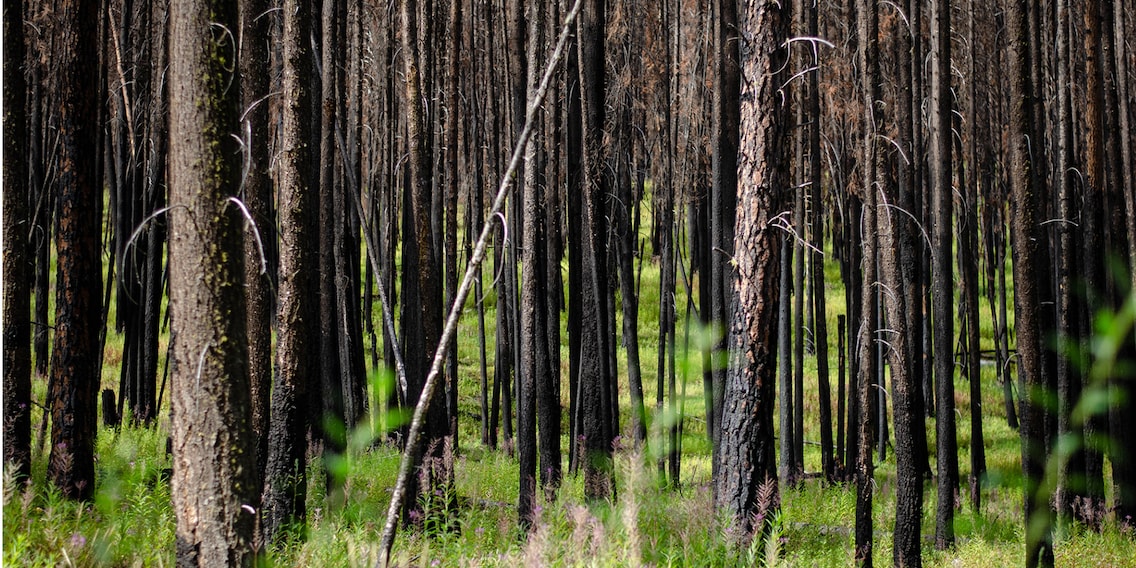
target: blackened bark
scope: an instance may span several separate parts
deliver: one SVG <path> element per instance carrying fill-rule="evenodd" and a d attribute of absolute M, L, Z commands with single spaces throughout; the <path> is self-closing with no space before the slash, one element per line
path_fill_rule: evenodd
<path fill-rule="evenodd" d="M 445 305 L 448 310 L 452 307 L 458 284 L 458 197 L 459 189 L 458 170 L 460 97 L 459 88 L 459 62 L 461 58 L 463 29 L 462 18 L 462 0 L 451 0 L 449 9 L 448 48 L 446 75 L 446 100 L 448 106 L 445 117 L 445 158 L 444 237 Z M 453 441 L 454 448 L 458 448 L 458 362 L 456 335 L 450 342 L 446 366 L 446 395 L 447 414 L 450 421 L 448 435 Z"/>
<path fill-rule="evenodd" d="M 872 385 L 878 379 L 879 365 L 877 350 L 879 295 L 876 289 L 880 265 L 877 223 L 878 183 L 876 136 L 882 106 L 880 99 L 878 52 L 878 12 L 875 0 L 857 0 L 858 60 L 862 71 L 859 88 L 863 100 L 865 121 L 862 161 L 863 174 L 861 190 L 863 198 L 863 215 L 859 218 L 862 229 L 862 284 L 860 291 L 861 318 L 857 334 L 858 363 L 857 376 L 857 406 L 860 412 L 856 424 L 858 440 L 854 475 L 856 490 L 855 529 L 855 560 L 858 566 L 870 568 L 873 564 L 873 523 L 871 514 L 873 493 L 872 421 L 875 417 L 871 411 Z M 902 531 L 895 556 L 906 554 L 905 538 Z"/>
<path fill-rule="evenodd" d="M 417 16 L 413 0 L 403 0 L 401 4 L 402 46 L 406 77 L 405 94 L 407 113 L 410 173 L 404 212 L 404 226 L 409 233 L 403 240 L 403 345 L 408 385 L 407 401 L 416 403 L 422 393 L 427 373 L 442 330 L 442 304 L 440 264 L 435 253 L 433 228 L 431 222 L 431 190 L 432 164 L 429 157 L 426 130 L 428 126 L 422 106 L 422 79 L 430 70 L 419 68 L 419 45 Z M 443 451 L 443 440 L 449 429 L 444 400 L 435 399 L 430 402 L 427 413 L 424 444 L 419 445 L 418 451 L 429 450 L 430 458 L 441 458 Z M 436 479 L 431 475 L 426 476 L 425 486 L 419 485 L 417 475 L 410 479 L 403 504 L 405 514 L 418 509 L 420 493 L 433 491 L 435 484 L 450 479 L 450 472 L 437 472 L 447 479 Z M 414 464 L 422 463 L 422 453 L 412 457 Z"/>
<path fill-rule="evenodd" d="M 958 481 L 958 467 L 954 399 L 954 287 L 952 262 L 952 213 L 953 191 L 951 181 L 952 164 L 951 147 L 952 134 L 950 80 L 950 0 L 933 0 L 931 18 L 932 49 L 931 94 L 932 145 L 930 158 L 932 177 L 931 229 L 932 249 L 932 304 L 934 332 L 934 376 L 937 403 L 936 412 L 938 487 L 938 499 L 936 513 L 936 547 L 941 550 L 954 545 L 953 517 Z"/>
<path fill-rule="evenodd" d="M 807 104 L 811 122 L 808 133 L 809 176 L 810 183 L 812 216 L 811 225 L 812 250 L 810 254 L 811 265 L 810 282 L 813 316 L 813 343 L 816 357 L 819 398 L 819 415 L 822 473 L 829 482 L 836 481 L 832 434 L 832 410 L 830 389 L 826 303 L 826 285 L 824 269 L 824 223 L 825 211 L 822 194 L 821 145 L 821 122 L 819 80 L 820 69 L 809 73 Z M 809 9 L 806 35 L 818 38 L 819 3 L 813 3 Z"/>
<path fill-rule="evenodd" d="M 793 392 L 795 385 L 792 379 L 791 327 L 791 285 L 793 248 L 790 235 L 785 234 L 781 236 L 780 251 L 779 282 L 777 340 L 778 363 L 777 368 L 779 396 L 777 397 L 778 403 L 780 431 L 780 456 L 779 473 L 787 484 L 796 484 L 796 475 L 794 449 L 795 441 Z"/>
<path fill-rule="evenodd" d="M 1129 62 L 1126 6 L 1114 5 L 1115 72 L 1118 91 L 1118 107 L 1117 111 L 1121 141 L 1121 151 L 1120 162 L 1114 166 L 1122 172 L 1122 186 L 1114 189 L 1123 192 L 1125 207 L 1125 230 L 1127 238 L 1129 270 L 1132 281 L 1136 282 L 1136 203 L 1133 193 L 1132 150 L 1130 105 Z M 1109 384 L 1110 394 L 1121 397 L 1129 403 L 1111 406 L 1109 417 L 1111 434 L 1115 439 L 1114 450 L 1108 455 L 1112 464 L 1116 514 L 1116 518 L 1121 520 L 1130 527 L 1136 522 L 1136 460 L 1132 457 L 1136 448 L 1136 433 L 1126 426 L 1128 418 L 1134 407 L 1133 402 L 1136 390 L 1131 381 L 1114 380 Z"/>
<path fill-rule="evenodd" d="M 605 252 L 605 226 L 602 200 L 608 191 L 604 169 L 605 83 L 605 58 L 606 0 L 585 0 L 577 24 L 577 49 L 578 53 L 583 146 L 582 207 L 583 228 L 580 326 L 580 363 L 578 382 L 579 430 L 575 433 L 582 438 L 585 496 L 591 500 L 605 499 L 615 494 L 615 483 L 612 456 L 612 400 L 610 390 L 612 378 L 608 376 L 606 318 L 607 259 Z"/>
<path fill-rule="evenodd" d="M 348 371 L 341 357 L 341 343 L 349 340 L 342 333 L 340 323 L 346 315 L 341 309 L 337 291 L 342 267 L 337 261 L 339 215 L 342 210 L 336 202 L 337 194 L 343 190 L 335 175 L 335 162 L 339 154 L 336 150 L 334 130 L 337 119 L 335 81 L 337 32 L 336 19 L 336 0 L 322 0 L 319 66 L 320 74 L 318 78 L 321 91 L 318 107 L 319 132 L 318 175 L 319 200 L 318 215 L 318 245 L 319 249 L 318 284 L 320 327 L 319 343 L 320 390 L 318 400 L 322 402 L 311 419 L 311 425 L 322 440 L 325 455 L 338 450 L 342 444 L 328 427 L 332 423 L 344 424 L 345 413 L 342 387 L 347 381 L 345 375 Z M 334 482 L 329 475 L 329 486 Z"/>
<path fill-rule="evenodd" d="M 231 87 L 233 36 L 215 33 L 217 25 L 236 30 L 238 22 L 236 2 L 181 0 L 171 3 L 170 133 L 171 167 L 170 303 L 173 350 L 172 417 L 173 456 L 172 499 L 177 519 L 177 560 L 179 566 L 242 565 L 250 560 L 255 515 L 245 507 L 254 502 L 255 448 L 248 417 L 249 395 L 243 283 L 242 215 L 233 202 L 240 188 L 239 144 L 231 135 L 238 130 L 239 92 Z"/>
<path fill-rule="evenodd" d="M 727 347 L 726 333 L 731 323 L 730 312 L 735 298 L 731 284 L 733 276 L 730 265 L 734 244 L 734 231 L 738 185 L 738 166 L 741 82 L 739 12 L 737 0 L 719 0 L 715 26 L 716 40 L 714 55 L 717 74 L 712 104 L 713 108 L 711 147 L 710 235 L 708 256 L 710 291 L 710 323 L 719 327 L 724 336 L 714 349 L 724 351 Z M 714 368 L 711 372 L 711 390 L 708 427 L 712 440 L 713 477 L 718 478 L 721 447 L 720 441 L 723 399 L 726 381 L 726 369 Z"/>
<path fill-rule="evenodd" d="M 4 59 L 3 64 L 3 275 L 3 459 L 6 468 L 12 467 L 17 481 L 28 479 L 31 472 L 30 433 L 31 390 L 30 297 L 29 275 L 33 273 L 29 257 L 28 236 L 30 224 L 28 189 L 24 157 L 28 138 L 25 108 L 26 86 L 24 77 L 25 55 L 23 27 L 24 0 L 5 3 L 3 10 Z"/>
<path fill-rule="evenodd" d="M 870 81 L 871 115 L 875 120 L 869 122 L 866 145 L 868 163 L 863 166 L 872 172 L 867 188 L 875 194 L 876 210 L 874 215 L 878 231 L 878 276 L 886 292 L 880 296 L 886 316 L 888 331 L 880 330 L 891 373 L 891 398 L 893 402 L 897 485 L 893 561 L 896 566 L 915 567 L 921 566 L 923 482 L 918 445 L 926 442 L 916 435 L 923 426 L 922 408 L 915 402 L 920 399 L 919 385 L 911 363 L 908 293 L 904 281 L 902 250 L 908 228 L 906 213 L 896 210 L 891 204 L 900 203 L 904 189 L 885 173 L 885 157 L 879 146 L 878 125 L 882 111 L 878 46 L 871 54 L 873 40 L 878 38 L 878 9 L 873 3 L 868 14 L 868 60 L 866 74 Z M 901 130 L 907 130 L 909 125 L 906 101 L 901 101 L 898 116 Z M 906 171 L 907 164 L 899 164 L 900 170 Z M 901 135 L 901 141 L 906 142 L 908 137 Z M 908 42 L 900 40 L 901 47 Z"/>
<path fill-rule="evenodd" d="M 244 161 L 243 199 L 253 223 L 246 223 L 244 237 L 245 271 L 251 412 L 252 427 L 256 437 L 257 481 L 262 484 L 267 460 L 272 372 L 272 345 L 271 322 L 275 299 L 272 292 L 272 281 L 267 263 L 265 243 L 273 241 L 275 221 L 271 206 L 273 197 L 269 158 L 268 102 L 264 98 L 269 94 L 268 53 L 271 20 L 265 13 L 268 8 L 268 0 L 248 0 L 239 3 L 242 36 L 240 53 L 242 110 L 241 137 L 245 146 Z"/>
<path fill-rule="evenodd" d="M 311 84 L 306 77 L 313 57 L 306 39 L 310 35 L 312 16 L 308 2 L 289 0 L 283 4 L 283 88 L 286 96 L 281 103 L 281 146 L 277 164 L 277 174 L 280 226 L 279 285 L 276 316 L 278 328 L 275 375 L 273 379 L 263 499 L 262 529 L 265 542 L 279 540 L 282 530 L 295 523 L 303 523 L 306 515 L 306 437 L 309 424 L 306 403 L 308 392 L 318 387 L 319 369 L 308 353 L 318 342 L 318 302 L 314 278 L 318 269 L 317 221 L 318 195 L 311 169 Z"/>
<path fill-rule="evenodd" d="M 1013 252 L 1015 321 L 1021 401 L 1022 466 L 1025 479 L 1026 566 L 1053 566 L 1052 523 L 1047 502 L 1038 500 L 1038 490 L 1044 473 L 1045 461 L 1044 381 L 1042 373 L 1043 357 L 1042 351 L 1043 331 L 1037 273 L 1045 268 L 1046 264 L 1038 262 L 1042 240 L 1038 217 L 1039 188 L 1029 143 L 1035 136 L 1034 108 L 1032 102 L 1035 92 L 1030 74 L 1031 60 L 1026 18 L 1028 6 L 1038 7 L 1035 0 L 1015 0 L 1008 6 L 1007 15 L 1011 93 L 1011 120 L 1010 125 L 1012 213 L 1011 224 L 1015 246 Z"/>
<path fill-rule="evenodd" d="M 579 375 L 581 367 L 582 328 L 581 323 L 583 293 L 582 289 L 584 260 L 583 243 L 583 190 L 584 176 L 582 156 L 583 152 L 583 124 L 580 88 L 579 47 L 573 42 L 567 54 L 565 77 L 567 98 L 566 103 L 565 152 L 567 157 L 566 172 L 566 199 L 568 266 L 568 287 L 567 325 L 569 352 L 569 470 L 575 472 L 579 466 L 579 438 L 581 434 L 579 426 Z"/>
<path fill-rule="evenodd" d="M 1086 185 L 1084 190 L 1081 223 L 1083 250 L 1099 252 L 1080 255 L 1086 309 L 1081 312 L 1087 314 L 1104 305 L 1104 299 L 1108 297 L 1104 263 L 1109 255 L 1108 236 L 1105 227 L 1108 223 L 1108 182 L 1106 176 L 1106 139 L 1104 90 L 1105 54 L 1102 48 L 1101 0 L 1087 0 L 1083 6 L 1085 69 L 1085 98 L 1084 119 L 1086 123 L 1083 141 L 1085 156 Z M 1090 445 L 1085 445 L 1083 455 L 1084 485 L 1080 492 L 1085 499 L 1075 513 L 1082 522 L 1094 527 L 1104 507 L 1102 460 L 1101 452 Z M 1082 433 L 1085 440 L 1091 439 L 1095 430 L 1103 429 L 1097 418 L 1091 415 L 1085 419 Z M 1091 322 L 1084 321 L 1084 335 L 1087 339 L 1091 334 Z M 1071 392 L 1075 397 L 1080 392 Z"/>
<path fill-rule="evenodd" d="M 899 144 L 907 156 L 901 156 L 897 179 L 899 184 L 897 201 L 901 214 L 895 221 L 903 276 L 902 292 L 904 296 L 908 335 L 907 348 L 909 378 L 916 384 L 911 403 L 914 459 L 918 465 L 920 476 L 929 472 L 924 401 L 922 385 L 924 355 L 922 334 L 924 317 L 922 258 L 924 242 L 922 237 L 923 229 L 919 222 L 920 196 L 921 188 L 917 186 L 922 158 L 916 152 L 916 137 L 921 129 L 921 106 L 915 106 L 922 101 L 916 94 L 914 51 L 916 44 L 913 37 L 917 32 L 913 28 L 911 34 L 899 34 L 895 40 L 896 57 L 899 73 L 897 119 Z"/>
<path fill-rule="evenodd" d="M 720 449 L 714 478 L 716 507 L 728 516 L 730 524 L 747 532 L 753 528 L 764 532 L 765 528 L 749 526 L 761 512 L 757 497 L 758 485 L 776 478 L 773 429 L 774 373 L 776 366 L 775 337 L 772 332 L 776 314 L 776 273 L 779 265 L 778 234 L 770 220 L 784 205 L 785 181 L 782 140 L 785 116 L 778 99 L 781 73 L 788 54 L 784 44 L 790 20 L 789 9 L 773 3 L 746 1 L 739 11 L 740 59 L 747 92 L 740 100 L 742 119 L 739 126 L 737 231 L 734 243 L 734 271 L 730 280 L 738 301 L 729 325 L 730 365 L 726 373 L 722 404 Z M 722 104 L 732 104 L 731 99 L 723 98 Z"/>
<path fill-rule="evenodd" d="M 98 20 L 97 3 L 59 0 L 52 7 L 57 18 L 52 50 L 57 66 L 53 91 L 59 136 L 58 165 L 56 308 L 49 397 L 51 412 L 51 456 L 48 465 L 48 476 L 66 497 L 87 500 L 94 494 L 95 476 L 94 459 L 100 355 L 98 344 L 102 289 L 99 251 L 101 198 L 96 147 L 99 128 L 97 122 L 98 57 L 97 28 L 90 23 Z"/>

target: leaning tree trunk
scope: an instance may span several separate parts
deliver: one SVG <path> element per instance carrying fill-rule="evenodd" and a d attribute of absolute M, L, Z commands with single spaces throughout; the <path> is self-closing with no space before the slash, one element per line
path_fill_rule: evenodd
<path fill-rule="evenodd" d="M 233 36 L 215 33 L 217 26 L 237 30 L 237 4 L 220 0 L 176 0 L 171 4 L 170 147 L 170 306 L 173 347 L 172 417 L 173 461 L 171 495 L 177 519 L 177 560 L 179 566 L 214 566 L 243 564 L 249 562 L 255 517 L 245 507 L 254 501 L 255 449 L 248 418 L 249 396 L 243 284 L 242 213 L 234 202 L 240 183 L 239 144 L 232 135 L 238 130 L 239 102 L 236 89 L 231 88 Z"/>
<path fill-rule="evenodd" d="M 48 476 L 66 497 L 88 499 L 94 494 L 95 478 L 96 397 L 100 381 L 98 372 L 100 353 L 98 346 L 102 293 L 100 246 L 101 188 L 96 148 L 98 133 L 98 48 L 96 22 L 98 18 L 98 3 L 72 0 L 56 0 L 53 8 L 57 18 L 52 48 L 58 71 L 53 78 L 59 140 L 56 250 L 57 248 L 55 329 L 50 372 L 51 454 L 48 465 Z"/>
<path fill-rule="evenodd" d="M 738 303 L 729 326 L 730 365 L 727 371 L 721 409 L 720 448 L 714 481 L 716 508 L 728 516 L 731 525 L 745 532 L 755 529 L 765 532 L 765 525 L 753 528 L 750 524 L 772 504 L 758 502 L 759 485 L 776 480 L 773 427 L 774 374 L 776 367 L 774 324 L 777 316 L 777 273 L 780 259 L 779 230 L 772 225 L 772 218 L 784 204 L 783 134 L 786 118 L 778 100 L 782 69 L 788 56 L 785 46 L 791 10 L 773 3 L 747 0 L 739 10 L 743 83 L 751 86 L 750 94 L 741 100 L 740 142 L 738 156 L 738 201 L 733 284 Z M 722 104 L 738 104 L 726 99 Z"/>

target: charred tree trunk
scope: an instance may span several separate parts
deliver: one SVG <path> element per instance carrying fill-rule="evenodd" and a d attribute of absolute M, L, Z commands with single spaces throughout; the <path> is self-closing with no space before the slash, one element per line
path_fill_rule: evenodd
<path fill-rule="evenodd" d="M 268 268 L 266 243 L 274 242 L 275 217 L 271 205 L 273 198 L 269 158 L 268 102 L 264 98 L 269 94 L 268 53 L 271 19 L 265 14 L 269 3 L 265 0 L 252 0 L 239 3 L 242 36 L 240 53 L 242 109 L 241 137 L 245 148 L 245 172 L 242 198 L 253 222 L 246 223 L 244 232 L 245 279 L 247 299 L 250 398 L 252 427 L 256 437 L 257 483 L 262 483 L 267 460 L 270 417 L 270 396 L 272 377 L 272 311 L 275 304 L 271 274 Z"/>
<path fill-rule="evenodd" d="M 94 495 L 95 477 L 94 461 L 100 352 L 98 344 L 102 292 L 100 246 L 101 188 L 96 149 L 98 133 L 98 50 L 96 22 L 98 18 L 98 3 L 57 0 L 53 7 L 57 20 L 52 48 L 58 67 L 52 80 L 59 134 L 57 224 L 56 244 L 57 256 L 54 342 L 52 352 L 49 400 L 51 412 L 51 453 L 47 475 L 66 497 L 85 500 Z"/>
<path fill-rule="evenodd" d="M 936 547 L 941 550 L 954 545 L 953 519 L 958 480 L 957 450 L 954 401 L 954 284 L 952 262 L 952 212 L 953 206 L 951 139 L 952 109 L 950 88 L 950 0 L 935 0 L 932 6 L 931 20 L 932 46 L 931 97 L 932 143 L 930 159 L 932 175 L 931 231 L 932 247 L 932 288 L 934 332 L 934 376 L 937 403 L 936 412 L 938 487 L 938 497 L 936 513 Z"/>
<path fill-rule="evenodd" d="M 1034 108 L 1032 102 L 1035 96 L 1034 85 L 1030 75 L 1031 60 L 1026 12 L 1030 6 L 1037 8 L 1036 0 L 1015 0 L 1008 6 L 1007 15 L 1011 93 L 1011 147 L 1010 178 L 1012 194 L 1012 211 L 1011 224 L 1015 246 L 1013 252 L 1015 320 L 1021 401 L 1022 466 L 1025 477 L 1026 566 L 1053 566 L 1052 523 L 1047 502 L 1037 500 L 1045 465 L 1045 420 L 1042 408 L 1045 384 L 1042 372 L 1043 331 L 1037 273 L 1047 265 L 1039 261 L 1042 240 L 1038 216 L 1039 188 L 1029 143 L 1035 136 Z"/>
<path fill-rule="evenodd" d="M 404 211 L 404 226 L 409 233 L 403 240 L 403 293 L 402 297 L 403 345 L 408 384 L 407 401 L 416 403 L 422 392 L 426 375 L 442 330 L 442 313 L 441 276 L 435 251 L 433 228 L 431 222 L 431 185 L 432 171 L 426 130 L 429 126 L 423 108 L 423 78 L 431 71 L 420 67 L 417 15 L 413 0 L 403 0 L 401 4 L 402 46 L 406 77 L 405 96 L 408 111 L 407 116 L 410 172 Z M 424 476 L 425 486 L 418 483 L 419 476 L 411 476 L 403 503 L 405 515 L 420 507 L 419 497 L 452 480 L 452 474 L 441 460 L 444 448 L 443 439 L 449 430 L 444 400 L 434 399 L 428 405 L 424 443 L 419 446 L 419 451 L 426 450 L 430 459 L 443 466 L 442 470 L 434 469 Z M 422 454 L 412 457 L 413 463 L 422 464 L 424 459 Z"/>
<path fill-rule="evenodd" d="M 880 361 L 877 357 L 879 295 L 876 288 L 879 277 L 879 251 L 877 223 L 878 183 L 876 136 L 877 114 L 883 112 L 880 100 L 878 49 L 878 12 L 875 0 L 857 0 L 857 19 L 859 47 L 858 60 L 862 71 L 859 88 L 863 101 L 865 117 L 864 142 L 862 158 L 863 178 L 861 190 L 863 197 L 863 214 L 860 221 L 862 228 L 862 265 L 863 283 L 860 289 L 861 319 L 857 335 L 858 361 L 856 405 L 859 409 L 859 421 L 856 426 L 858 439 L 855 466 L 856 503 L 855 516 L 855 560 L 858 566 L 870 568 L 873 564 L 873 525 L 871 512 L 873 495 L 874 469 L 872 450 L 872 421 L 875 417 L 871 411 L 872 384 L 878 377 Z M 906 554 L 904 531 L 900 531 L 896 555 Z M 897 524 L 897 529 L 908 528 Z"/>
<path fill-rule="evenodd" d="M 306 403 L 309 391 L 318 387 L 319 367 L 307 353 L 318 341 L 318 300 L 314 278 L 318 267 L 317 222 L 318 198 L 311 169 L 311 116 L 309 112 L 312 94 L 306 76 L 313 57 L 306 39 L 310 36 L 312 16 L 309 4 L 298 0 L 288 0 L 283 5 L 283 88 L 286 96 L 281 102 L 281 150 L 276 165 L 280 219 L 280 256 L 276 321 L 278 328 L 275 375 L 273 380 L 261 523 L 264 541 L 277 541 L 282 530 L 294 523 L 303 523 L 306 515 L 306 469 L 308 418 Z"/>
<path fill-rule="evenodd" d="M 31 340 L 30 331 L 31 311 L 28 274 L 34 274 L 29 257 L 28 236 L 30 225 L 28 186 L 24 159 L 27 139 L 25 64 L 23 0 L 5 3 L 3 10 L 4 59 L 3 64 L 3 213 L 3 345 L 3 459 L 6 468 L 13 467 L 15 479 L 20 483 L 31 477 Z"/>
<path fill-rule="evenodd" d="M 613 495 L 615 490 L 614 467 L 612 460 L 612 399 L 610 389 L 613 380 L 608 376 L 607 311 L 606 293 L 607 277 L 606 233 L 602 200 L 609 190 L 604 172 L 605 82 L 605 54 L 606 0 L 585 0 L 577 24 L 577 36 L 583 145 L 582 206 L 583 231 L 582 256 L 580 330 L 580 361 L 577 402 L 580 418 L 577 434 L 582 440 L 585 495 L 592 500 L 605 499 Z"/>
<path fill-rule="evenodd" d="M 759 515 L 772 519 L 771 511 L 758 511 L 758 487 L 765 482 L 776 483 L 773 430 L 774 373 L 776 366 L 775 337 L 771 332 L 776 315 L 776 273 L 779 262 L 778 235 L 769 218 L 784 206 L 785 176 L 782 137 L 786 120 L 777 96 L 787 55 L 785 44 L 792 10 L 776 4 L 747 1 L 739 11 L 740 50 L 742 75 L 750 89 L 741 102 L 737 178 L 739 182 L 737 232 L 733 247 L 736 266 L 730 280 L 738 301 L 729 326 L 730 359 L 721 406 L 721 435 L 714 480 L 716 507 L 727 515 L 732 525 L 748 532 L 753 529 L 764 533 L 767 528 L 750 526 Z M 736 104 L 732 99 L 722 98 L 722 105 Z M 722 135 L 730 136 L 724 125 Z"/>

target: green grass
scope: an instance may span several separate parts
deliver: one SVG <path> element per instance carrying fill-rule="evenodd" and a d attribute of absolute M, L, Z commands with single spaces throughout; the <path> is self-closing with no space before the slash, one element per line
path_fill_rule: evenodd
<path fill-rule="evenodd" d="M 617 453 L 617 498 L 611 503 L 585 506 L 581 478 L 568 474 L 555 502 L 541 502 L 539 521 L 528 536 L 517 527 L 515 510 L 518 488 L 517 460 L 480 444 L 479 370 L 475 310 L 467 308 L 458 336 L 460 391 L 460 450 L 454 460 L 459 511 L 456 531 L 401 530 L 393 553 L 399 566 L 630 566 L 732 566 L 749 564 L 773 550 L 784 564 L 794 566 L 846 566 L 852 564 L 854 494 L 852 488 L 809 479 L 796 487 L 782 487 L 779 535 L 771 550 L 737 544 L 714 513 L 710 484 L 710 449 L 706 436 L 700 355 L 683 353 L 685 321 L 678 321 L 679 362 L 689 361 L 683 408 L 683 471 L 679 489 L 659 486 L 652 457 L 624 448 Z M 174 564 L 174 518 L 163 470 L 171 466 L 164 452 L 168 425 L 168 391 L 162 415 L 154 429 L 99 430 L 96 498 L 90 505 L 65 501 L 45 482 L 46 456 L 36 453 L 31 486 L 18 488 L 9 478 L 4 483 L 3 564 L 13 566 L 105 565 L 112 566 L 157 566 Z M 930 566 L 1002 566 L 1022 564 L 1024 557 L 1020 455 L 1017 433 L 1006 426 L 1002 396 L 991 367 L 984 365 L 982 380 L 988 474 L 982 511 L 974 511 L 964 494 L 970 467 L 969 387 L 956 380 L 960 476 L 964 488 L 955 522 L 957 546 L 945 552 L 933 548 L 935 489 L 933 482 L 925 483 L 923 529 L 925 563 Z M 265 563 L 277 566 L 372 566 L 400 455 L 394 448 L 378 444 L 351 453 L 344 461 L 346 505 L 333 511 L 324 502 L 323 466 L 318 457 L 310 466 L 308 538 L 289 542 L 270 550 Z M 1099 533 L 1077 526 L 1066 527 L 1056 544 L 1058 566 L 1136 566 L 1136 540 L 1108 519 Z M 640 348 L 649 418 L 655 420 L 658 289 L 658 265 L 650 261 L 643 269 L 640 302 Z M 896 488 L 894 455 L 877 465 L 874 507 L 875 562 L 890 564 Z M 820 470 L 819 434 L 814 360 L 806 361 L 805 467 L 812 472 Z M 836 393 L 836 316 L 844 311 L 844 298 L 835 264 L 826 265 L 833 401 Z M 102 386 L 116 389 L 122 340 L 110 332 Z M 488 366 L 492 374 L 496 298 L 487 286 L 486 309 Z M 567 448 L 567 333 L 562 333 L 562 402 L 565 407 L 563 447 Z M 629 399 L 625 373 L 620 378 L 623 427 L 630 425 Z M 981 333 L 984 349 L 992 348 L 992 329 L 984 301 Z M 686 297 L 680 284 L 677 301 L 679 318 L 686 316 Z M 44 379 L 35 380 L 35 400 L 44 400 Z M 928 420 L 928 437 L 934 442 L 934 420 Z M 37 427 L 41 416 L 37 407 L 32 424 Z M 621 373 L 626 359 L 620 346 Z"/>

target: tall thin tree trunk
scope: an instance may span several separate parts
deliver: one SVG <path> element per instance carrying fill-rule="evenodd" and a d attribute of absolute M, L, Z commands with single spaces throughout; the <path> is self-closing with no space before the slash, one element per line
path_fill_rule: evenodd
<path fill-rule="evenodd" d="M 244 159 L 246 174 L 243 181 L 243 199 L 252 219 L 252 223 L 246 222 L 244 235 L 245 275 L 248 320 L 249 372 L 252 428 L 256 435 L 257 483 L 262 483 L 267 460 L 270 413 L 270 396 L 272 376 L 271 324 L 274 301 L 271 276 L 268 270 L 266 245 L 274 236 L 275 220 L 271 212 L 272 182 L 269 169 L 268 102 L 262 99 L 269 93 L 268 48 L 271 19 L 265 15 L 269 3 L 264 0 L 240 2 L 241 38 L 241 80 L 242 110 L 241 137 L 245 147 Z"/>
<path fill-rule="evenodd" d="M 58 68 L 52 79 L 59 135 L 58 158 L 58 219 L 56 239 L 57 261 L 55 289 L 55 327 L 49 393 L 51 417 L 51 455 L 48 465 L 48 476 L 64 496 L 85 500 L 94 495 L 95 479 L 94 459 L 100 352 L 98 344 L 102 289 L 99 251 L 101 198 L 99 170 L 96 148 L 99 126 L 97 122 L 98 52 L 96 21 L 98 12 L 96 3 L 71 0 L 57 0 L 53 7 L 56 18 L 52 49 Z"/>
<path fill-rule="evenodd" d="M 28 237 L 30 226 L 28 187 L 24 158 L 28 138 L 25 102 L 26 98 L 24 33 L 24 1 L 16 0 L 3 6 L 3 37 L 4 45 L 3 78 L 3 210 L 4 214 L 3 233 L 3 415 L 3 460 L 7 467 L 13 468 L 16 480 L 21 482 L 31 476 L 31 355 L 29 274 L 33 274 L 29 256 Z"/>
<path fill-rule="evenodd" d="M 855 515 L 855 560 L 858 566 L 870 568 L 873 564 L 873 533 L 872 508 L 874 467 L 872 457 L 872 439 L 871 384 L 878 379 L 877 337 L 877 322 L 879 294 L 876 289 L 879 276 L 879 252 L 877 222 L 878 182 L 876 138 L 878 115 L 883 110 L 880 101 L 878 50 L 878 12 L 875 0 L 857 0 L 857 21 L 859 46 L 858 61 L 863 73 L 860 78 L 859 92 L 863 98 L 864 125 L 864 142 L 861 166 L 863 170 L 861 193 L 863 197 L 863 212 L 860 222 L 863 231 L 861 271 L 863 275 L 863 284 L 860 290 L 861 318 L 857 335 L 858 361 L 856 405 L 859 409 L 858 440 L 855 467 L 856 502 Z M 897 555 L 906 553 L 905 539 L 901 539 Z"/>
<path fill-rule="evenodd" d="M 953 546 L 954 540 L 953 518 L 958 480 L 957 450 L 954 401 L 954 284 L 952 262 L 952 208 L 953 192 L 951 180 L 952 165 L 951 146 L 952 134 L 950 80 L 951 51 L 950 44 L 950 0 L 934 0 L 931 13 L 932 57 L 931 99 L 932 145 L 930 158 L 932 175 L 931 231 L 932 247 L 932 284 L 934 331 L 934 375 L 937 403 L 936 414 L 938 486 L 938 499 L 936 513 L 936 547 L 941 550 Z"/>
<path fill-rule="evenodd" d="M 1026 9 L 1038 6 L 1036 0 L 1015 0 L 1008 6 L 1007 15 L 1011 93 L 1011 146 L 1010 178 L 1012 194 L 1012 211 L 1011 224 L 1015 246 L 1013 252 L 1015 322 L 1021 398 L 1022 467 L 1025 478 L 1024 492 L 1026 537 L 1026 566 L 1053 566 L 1052 523 L 1047 502 L 1037 500 L 1045 465 L 1045 427 L 1043 405 L 1043 332 L 1037 272 L 1045 269 L 1045 264 L 1038 261 L 1042 241 L 1038 221 L 1038 185 L 1029 142 L 1035 138 L 1034 109 L 1031 100 L 1036 95 L 1030 74 L 1031 62 Z"/>
<path fill-rule="evenodd" d="M 287 95 L 281 102 L 281 145 L 276 167 L 280 218 L 280 255 L 276 320 L 278 327 L 275 375 L 273 379 L 261 525 L 265 543 L 276 541 L 281 530 L 294 523 L 303 523 L 306 515 L 307 416 L 306 399 L 310 390 L 318 389 L 319 366 L 307 353 L 318 343 L 319 320 L 315 278 L 318 267 L 317 220 L 318 196 L 311 167 L 312 149 L 308 143 L 313 130 L 309 110 L 312 94 L 307 76 L 313 56 L 308 43 L 313 15 L 308 2 L 288 0 L 283 5 L 283 89 Z"/>

